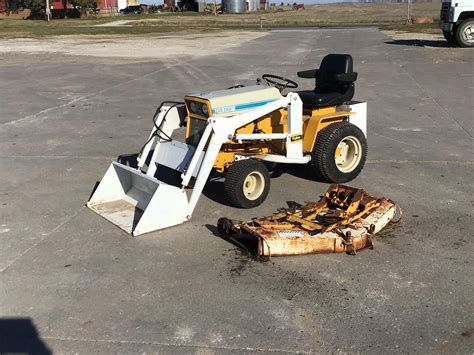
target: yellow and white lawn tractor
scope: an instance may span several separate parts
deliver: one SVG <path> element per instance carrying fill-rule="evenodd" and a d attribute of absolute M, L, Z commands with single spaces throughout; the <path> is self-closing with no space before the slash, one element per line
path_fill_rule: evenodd
<path fill-rule="evenodd" d="M 146 143 L 139 154 L 137 168 L 113 162 L 87 204 L 88 207 L 134 236 L 179 224 L 190 219 L 199 197 L 210 175 L 213 170 L 225 176 L 225 192 L 230 203 L 235 207 L 250 208 L 260 205 L 268 195 L 270 184 L 269 164 L 309 164 L 316 175 L 328 182 L 343 183 L 354 179 L 363 168 L 367 154 L 366 131 L 366 103 L 352 101 L 357 73 L 353 72 L 352 56 L 344 54 L 331 54 L 324 57 L 319 68 L 298 72 L 298 77 L 316 80 L 315 90 L 289 92 L 286 96 L 281 93 L 285 89 L 297 89 L 297 82 L 278 76 L 266 74 L 252 86 L 238 86 L 223 90 L 184 96 L 184 103 L 165 102 L 158 109 L 153 120 L 154 126 Z M 174 182 L 164 181 L 159 173 L 163 167 L 177 171 L 180 175 Z M 186 129 L 185 143 L 173 138 L 183 125 Z M 192 184 L 192 191 L 185 189 Z"/>

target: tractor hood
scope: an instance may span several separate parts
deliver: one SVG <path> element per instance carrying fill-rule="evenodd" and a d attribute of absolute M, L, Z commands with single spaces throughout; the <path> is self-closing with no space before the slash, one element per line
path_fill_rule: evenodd
<path fill-rule="evenodd" d="M 249 86 L 209 92 L 204 92 L 186 96 L 185 99 L 186 102 L 196 101 L 208 103 L 213 116 L 224 117 L 233 116 L 261 106 L 273 101 L 280 99 L 283 97 L 277 88 L 273 87 L 257 85 Z"/>

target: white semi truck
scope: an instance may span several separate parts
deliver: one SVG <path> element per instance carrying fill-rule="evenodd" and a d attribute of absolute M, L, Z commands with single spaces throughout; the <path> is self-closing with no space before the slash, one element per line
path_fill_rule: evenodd
<path fill-rule="evenodd" d="M 440 22 L 439 24 L 447 41 L 454 45 L 458 45 L 462 47 L 474 47 L 474 0 L 443 0 L 440 15 Z"/>

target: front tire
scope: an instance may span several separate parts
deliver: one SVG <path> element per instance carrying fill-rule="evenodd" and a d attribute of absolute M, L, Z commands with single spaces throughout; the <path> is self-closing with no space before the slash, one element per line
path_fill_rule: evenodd
<path fill-rule="evenodd" d="M 474 47 L 474 19 L 469 19 L 471 20 L 466 20 L 460 24 L 457 28 L 456 33 L 456 39 L 458 43 L 461 47 Z"/>
<path fill-rule="evenodd" d="M 455 46 L 459 45 L 458 44 L 456 37 L 455 29 L 453 32 L 443 30 L 443 35 L 447 42 L 452 45 Z"/>
<path fill-rule="evenodd" d="M 266 167 L 262 162 L 252 159 L 245 159 L 233 163 L 227 171 L 224 186 L 228 201 L 232 206 L 246 209 L 256 207 L 263 203 L 268 195 L 270 187 L 270 176 Z"/>
<path fill-rule="evenodd" d="M 327 126 L 318 133 L 315 146 L 313 150 L 311 164 L 316 177 L 322 179 L 327 182 L 340 183 L 345 183 L 352 180 L 358 176 L 365 164 L 367 152 L 367 143 L 364 133 L 356 126 L 348 122 L 339 122 Z"/>

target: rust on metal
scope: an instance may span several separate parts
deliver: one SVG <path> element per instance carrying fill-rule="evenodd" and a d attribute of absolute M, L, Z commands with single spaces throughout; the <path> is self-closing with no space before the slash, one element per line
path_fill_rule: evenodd
<path fill-rule="evenodd" d="M 128 233 L 132 233 L 133 229 L 138 223 L 144 212 L 134 204 L 124 199 L 117 200 L 99 204 L 89 205 L 89 208 L 97 213 L 104 218 L 108 220 L 127 232 Z"/>
<path fill-rule="evenodd" d="M 263 257 L 304 254 L 345 252 L 354 255 L 358 249 L 373 248 L 373 239 L 375 235 L 398 215 L 402 215 L 400 207 L 390 200 L 385 198 L 378 199 L 370 195 L 363 190 L 333 183 L 318 202 L 307 202 L 302 207 L 281 209 L 270 216 L 254 219 L 248 222 L 241 222 L 235 223 L 226 218 L 221 218 L 218 222 L 218 228 L 221 235 L 225 238 L 231 238 L 237 243 L 240 236 L 256 239 L 257 250 L 253 251 L 258 255 Z"/>

